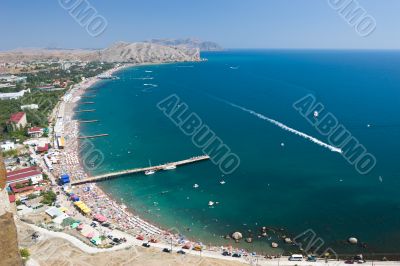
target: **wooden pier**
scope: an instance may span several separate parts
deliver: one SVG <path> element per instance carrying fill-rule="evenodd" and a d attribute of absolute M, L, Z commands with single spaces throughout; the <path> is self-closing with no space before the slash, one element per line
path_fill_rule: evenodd
<path fill-rule="evenodd" d="M 84 179 L 71 181 L 70 185 L 77 185 L 82 184 L 103 181 L 109 179 L 137 173 L 143 173 L 147 171 L 154 171 L 165 170 L 166 167 L 171 166 L 180 166 L 193 163 L 202 161 L 207 160 L 210 158 L 208 155 L 203 155 L 201 156 L 193 157 L 185 160 L 169 163 L 164 164 L 156 166 L 152 166 L 141 168 L 130 169 L 101 175 L 97 176 L 89 177 Z"/>
<path fill-rule="evenodd" d="M 98 120 L 79 120 L 76 122 L 81 123 L 95 123 L 100 121 Z"/>
<path fill-rule="evenodd" d="M 76 113 L 91 112 L 95 112 L 97 110 L 93 109 L 88 109 L 90 110 L 78 110 L 74 112 Z"/>
<path fill-rule="evenodd" d="M 83 136 L 79 136 L 78 139 L 89 139 L 102 137 L 109 136 L 109 134 L 96 134 L 98 135 Z"/>

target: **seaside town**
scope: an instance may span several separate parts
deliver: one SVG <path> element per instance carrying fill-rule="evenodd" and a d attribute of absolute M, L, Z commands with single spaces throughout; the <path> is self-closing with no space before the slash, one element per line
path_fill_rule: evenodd
<path fill-rule="evenodd" d="M 17 221 L 28 225 L 34 232 L 31 237 L 36 241 L 51 233 L 67 235 L 78 240 L 78 244 L 83 250 L 88 247 L 100 250 L 118 250 L 129 247 L 156 248 L 161 252 L 202 256 L 260 265 L 274 265 L 278 261 L 339 263 L 328 252 L 322 257 L 300 251 L 296 254 L 283 254 L 278 244 L 273 241 L 272 246 L 277 251 L 267 255 L 232 247 L 232 245 L 217 247 L 190 240 L 174 230 L 163 230 L 134 214 L 125 206 L 114 201 L 94 183 L 86 183 L 72 186 L 71 182 L 88 178 L 85 166 L 95 163 L 87 160 L 83 162 L 80 158 L 81 151 L 91 147 L 90 139 L 79 139 L 79 122 L 74 117 L 75 108 L 84 95 L 98 80 L 115 78 L 112 73 L 132 65 L 77 62 L 41 62 L 32 64 L 2 64 L 3 70 L 13 74 L 0 76 L 3 91 L 0 95 L 1 107 L 5 101 L 14 108 L 9 108 L 8 119 L 2 121 L 1 150 L 6 173 L 5 186 L 11 208 L 15 212 Z M 252 241 L 243 237 L 242 232 L 233 232 L 225 238 L 235 242 Z M 346 262 L 364 263 L 363 254 L 356 254 Z M 283 236 L 282 242 L 293 249 L 294 243 L 289 237 Z M 267 235 L 269 229 L 263 226 L 261 235 Z M 48 101 L 47 94 L 52 95 L 57 101 Z M 357 239 L 353 238 L 349 242 L 357 245 Z M 83 73 L 92 73 L 91 76 L 83 76 Z M 42 116 L 47 118 L 44 122 Z"/>

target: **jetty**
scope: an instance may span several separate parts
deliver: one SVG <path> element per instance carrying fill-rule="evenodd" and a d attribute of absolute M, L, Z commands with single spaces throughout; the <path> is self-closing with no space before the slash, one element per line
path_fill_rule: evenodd
<path fill-rule="evenodd" d="M 97 96 L 95 95 L 91 95 L 87 96 L 81 96 L 81 98 L 94 98 Z"/>
<path fill-rule="evenodd" d="M 79 120 L 76 122 L 81 123 L 95 123 L 100 121 L 98 120 Z"/>
<path fill-rule="evenodd" d="M 97 110 L 93 109 L 88 109 L 90 110 L 79 110 L 75 111 L 75 113 L 90 112 L 94 112 Z"/>
<path fill-rule="evenodd" d="M 81 102 L 80 104 L 82 105 L 87 104 L 95 104 L 95 102 Z"/>
<path fill-rule="evenodd" d="M 69 184 L 73 185 L 77 185 L 81 184 L 97 182 L 106 180 L 127 175 L 138 173 L 143 173 L 147 171 L 153 171 L 164 170 L 166 167 L 171 166 L 180 166 L 194 163 L 210 159 L 211 158 L 207 155 L 201 155 L 203 156 L 199 156 L 193 157 L 188 159 L 175 162 L 168 163 L 155 166 L 149 166 L 149 167 L 130 169 L 116 172 L 95 176 L 86 178 L 78 180 L 74 180 Z"/>
<path fill-rule="evenodd" d="M 78 139 L 91 139 L 101 137 L 109 136 L 109 134 L 96 134 L 98 135 L 83 136 L 79 136 Z"/>

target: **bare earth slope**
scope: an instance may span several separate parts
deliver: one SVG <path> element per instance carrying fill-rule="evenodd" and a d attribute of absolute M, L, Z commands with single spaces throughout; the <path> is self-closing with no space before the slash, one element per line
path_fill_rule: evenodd
<path fill-rule="evenodd" d="M 173 62 L 196 61 L 200 61 L 200 52 L 198 48 L 179 47 L 156 44 L 148 43 L 131 43 L 119 42 L 103 50 L 88 50 L 38 49 L 22 49 L 0 52 L 0 63 L 5 63 L 25 61 L 58 60 L 69 60 L 92 61 L 119 62 L 136 63 L 154 63 Z"/>

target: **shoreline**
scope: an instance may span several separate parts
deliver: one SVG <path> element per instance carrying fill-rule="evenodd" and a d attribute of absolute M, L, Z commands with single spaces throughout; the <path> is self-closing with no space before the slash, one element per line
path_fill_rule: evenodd
<path fill-rule="evenodd" d="M 94 183 L 89 184 L 78 185 L 73 187 L 74 192 L 94 211 L 91 215 L 99 213 L 107 217 L 117 226 L 116 228 L 135 236 L 138 235 L 143 235 L 147 241 L 154 239 L 167 246 L 171 245 L 171 237 L 174 247 L 182 247 L 186 242 L 190 242 L 193 246 L 197 245 L 197 241 L 183 236 L 184 232 L 180 232 L 175 228 L 166 229 L 148 220 L 138 216 L 135 211 L 121 203 L 116 198 L 102 190 L 100 186 Z M 64 132 L 66 144 L 64 150 L 60 151 L 65 156 L 66 160 L 60 164 L 64 169 L 67 165 L 68 171 L 57 169 L 62 171 L 55 175 L 58 176 L 64 172 L 68 173 L 72 179 L 79 179 L 90 176 L 79 153 L 79 145 L 82 140 L 78 140 L 80 129 L 79 125 L 74 117 L 74 113 L 82 96 L 91 88 L 103 80 L 96 77 L 91 77 L 76 85 L 66 93 L 63 101 L 64 105 L 70 105 L 63 108 L 64 112 L 63 116 L 64 120 Z M 127 64 L 107 70 L 99 75 L 111 75 L 131 67 L 159 65 L 164 63 L 149 63 L 147 64 Z M 229 249 L 228 243 L 225 247 L 210 245 L 203 245 L 203 251 L 207 251 L 215 253 L 222 259 L 227 259 L 221 255 L 224 249 Z M 248 256 L 252 252 L 240 246 L 240 248 L 230 247 L 231 251 L 236 251 Z M 281 256 L 281 250 L 277 248 L 276 252 L 270 252 L 276 256 Z M 84 191 L 90 187 L 90 192 Z"/>
<path fill-rule="evenodd" d="M 170 233 L 161 227 L 136 215 L 134 211 L 121 204 L 112 196 L 102 190 L 98 185 L 93 183 L 84 185 L 74 186 L 74 190 L 93 211 L 92 214 L 96 214 L 95 210 L 102 214 L 108 214 L 107 218 L 118 224 L 117 228 L 136 237 L 137 234 L 146 234 L 145 240 L 149 240 L 153 237 L 157 237 L 161 244 L 169 246 L 171 237 L 174 237 L 174 247 L 182 246 L 181 239 L 176 235 Z M 80 132 L 80 126 L 74 118 L 74 111 L 77 107 L 82 95 L 102 80 L 95 77 L 86 79 L 66 92 L 61 104 L 63 104 L 64 134 L 67 137 L 66 142 L 66 147 L 59 152 L 64 155 L 67 162 L 63 162 L 56 166 L 61 174 L 64 170 L 73 178 L 80 178 L 91 175 L 84 167 L 84 163 L 79 153 L 79 145 L 80 141 L 77 138 Z M 105 71 L 100 75 L 112 75 L 120 71 L 133 67 L 152 65 L 159 65 L 159 63 L 151 63 L 149 64 L 134 64 L 124 65 Z M 221 255 L 221 251 L 220 247 L 210 246 L 207 245 L 207 249 L 203 250 L 213 252 L 216 257 L 217 254 L 219 259 L 228 259 Z M 87 187 L 91 187 L 89 193 L 84 191 Z M 273 260 L 262 260 L 269 263 Z M 186 241 L 195 242 L 189 239 L 185 238 Z M 67 172 L 62 168 L 68 168 Z M 67 166 L 73 167 L 70 173 L 71 168 Z M 244 253 L 249 253 L 245 250 Z M 277 254 L 282 252 L 275 252 Z"/>

